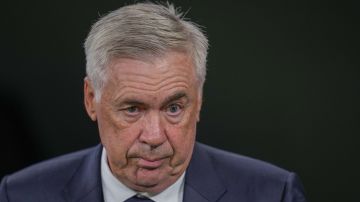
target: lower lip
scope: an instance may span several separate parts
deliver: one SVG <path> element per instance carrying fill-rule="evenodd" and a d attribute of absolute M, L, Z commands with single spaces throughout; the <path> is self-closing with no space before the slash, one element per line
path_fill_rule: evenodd
<path fill-rule="evenodd" d="M 150 169 L 154 169 L 160 167 L 164 160 L 164 159 L 157 160 L 153 161 L 145 160 L 147 159 L 140 158 L 138 162 L 138 166 L 144 168 Z"/>

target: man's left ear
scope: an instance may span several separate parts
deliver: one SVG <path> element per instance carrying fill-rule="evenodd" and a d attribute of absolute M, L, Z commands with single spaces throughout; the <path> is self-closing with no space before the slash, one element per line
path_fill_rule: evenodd
<path fill-rule="evenodd" d="M 98 120 L 97 119 L 95 107 L 96 107 L 95 92 L 93 88 L 90 80 L 86 77 L 85 76 L 84 83 L 84 102 L 86 110 L 90 118 L 94 121 Z"/>
<path fill-rule="evenodd" d="M 197 97 L 198 101 L 197 112 L 197 122 L 201 121 L 200 120 L 200 115 L 202 104 L 202 95 L 201 91 L 198 95 L 198 99 Z"/>

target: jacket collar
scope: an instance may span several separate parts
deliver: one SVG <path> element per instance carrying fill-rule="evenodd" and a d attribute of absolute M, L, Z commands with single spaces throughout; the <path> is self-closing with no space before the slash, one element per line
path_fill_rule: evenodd
<path fill-rule="evenodd" d="M 226 189 L 219 177 L 211 160 L 204 148 L 205 146 L 199 143 L 195 143 L 193 154 L 188 168 L 186 172 L 183 202 L 189 202 L 193 201 L 202 202 L 213 202 L 218 200 L 226 191 Z M 102 148 L 101 144 L 91 150 L 84 158 L 63 191 L 66 201 L 89 202 L 102 202 L 103 198 L 100 169 Z"/>
<path fill-rule="evenodd" d="M 85 156 L 71 179 L 66 186 L 63 192 L 65 197 L 66 201 L 87 202 L 103 202 L 100 168 L 100 163 L 102 150 L 102 146 L 98 145 L 89 152 Z"/>
<path fill-rule="evenodd" d="M 196 201 L 199 202 L 213 202 L 218 200 L 226 192 L 226 188 L 216 172 L 214 165 L 206 151 L 205 146 L 199 143 L 196 143 L 194 149 L 193 155 L 186 173 L 185 179 L 184 198 L 184 202 Z"/>

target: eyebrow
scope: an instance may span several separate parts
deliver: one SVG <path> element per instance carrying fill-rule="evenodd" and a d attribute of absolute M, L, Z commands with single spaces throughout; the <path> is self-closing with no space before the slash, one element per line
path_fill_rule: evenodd
<path fill-rule="evenodd" d="M 120 105 L 145 105 L 145 103 L 135 99 L 129 98 L 130 99 L 126 99 L 119 104 Z"/>
<path fill-rule="evenodd" d="M 186 93 L 184 92 L 178 92 L 166 98 L 164 102 L 163 101 L 162 105 L 165 105 L 176 100 L 178 100 L 182 98 L 186 98 L 184 99 L 188 100 L 188 97 Z"/>
<path fill-rule="evenodd" d="M 161 104 L 163 106 L 171 102 L 178 100 L 182 98 L 184 98 L 188 100 L 188 97 L 186 93 L 184 92 L 178 92 L 166 98 Z M 124 105 L 146 106 L 147 104 L 134 98 L 126 98 L 125 100 L 121 101 L 122 102 L 118 104 L 119 106 Z"/>

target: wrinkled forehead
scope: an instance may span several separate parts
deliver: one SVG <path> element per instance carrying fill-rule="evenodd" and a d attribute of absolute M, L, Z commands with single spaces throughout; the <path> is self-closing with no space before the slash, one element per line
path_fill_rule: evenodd
<path fill-rule="evenodd" d="M 109 67 L 111 71 L 109 77 L 107 84 L 105 86 L 105 94 L 118 100 L 134 98 L 141 99 L 142 101 L 151 99 L 152 100 L 162 100 L 174 94 L 183 94 L 191 99 L 195 98 L 198 91 L 197 80 L 193 64 L 186 54 L 172 53 L 164 57 L 159 57 L 152 60 L 141 60 L 130 58 L 117 58 L 113 60 Z"/>
<path fill-rule="evenodd" d="M 158 73 L 158 76 L 161 77 L 163 72 L 167 72 L 174 75 L 186 73 L 188 77 L 189 76 L 196 78 L 196 69 L 193 60 L 192 56 L 186 52 L 174 51 L 158 55 L 150 54 L 146 54 L 139 56 L 129 55 L 113 56 L 109 62 L 107 66 L 108 72 L 112 75 L 119 71 L 123 73 L 141 74 L 142 73 Z"/>
<path fill-rule="evenodd" d="M 126 49 L 126 52 L 118 51 L 120 50 L 115 50 L 110 52 L 109 57 L 108 64 L 113 62 L 114 60 L 118 60 L 122 58 L 129 59 L 137 60 L 149 63 L 159 60 L 165 60 L 169 59 L 169 56 L 176 55 L 181 55 L 185 56 L 195 65 L 193 52 L 192 47 L 188 45 L 184 46 L 185 47 L 180 46 L 175 48 L 165 49 L 153 49 L 152 51 L 151 47 L 143 47 L 143 49 L 139 50 L 138 51 L 139 47 L 133 50 L 130 48 Z"/>

